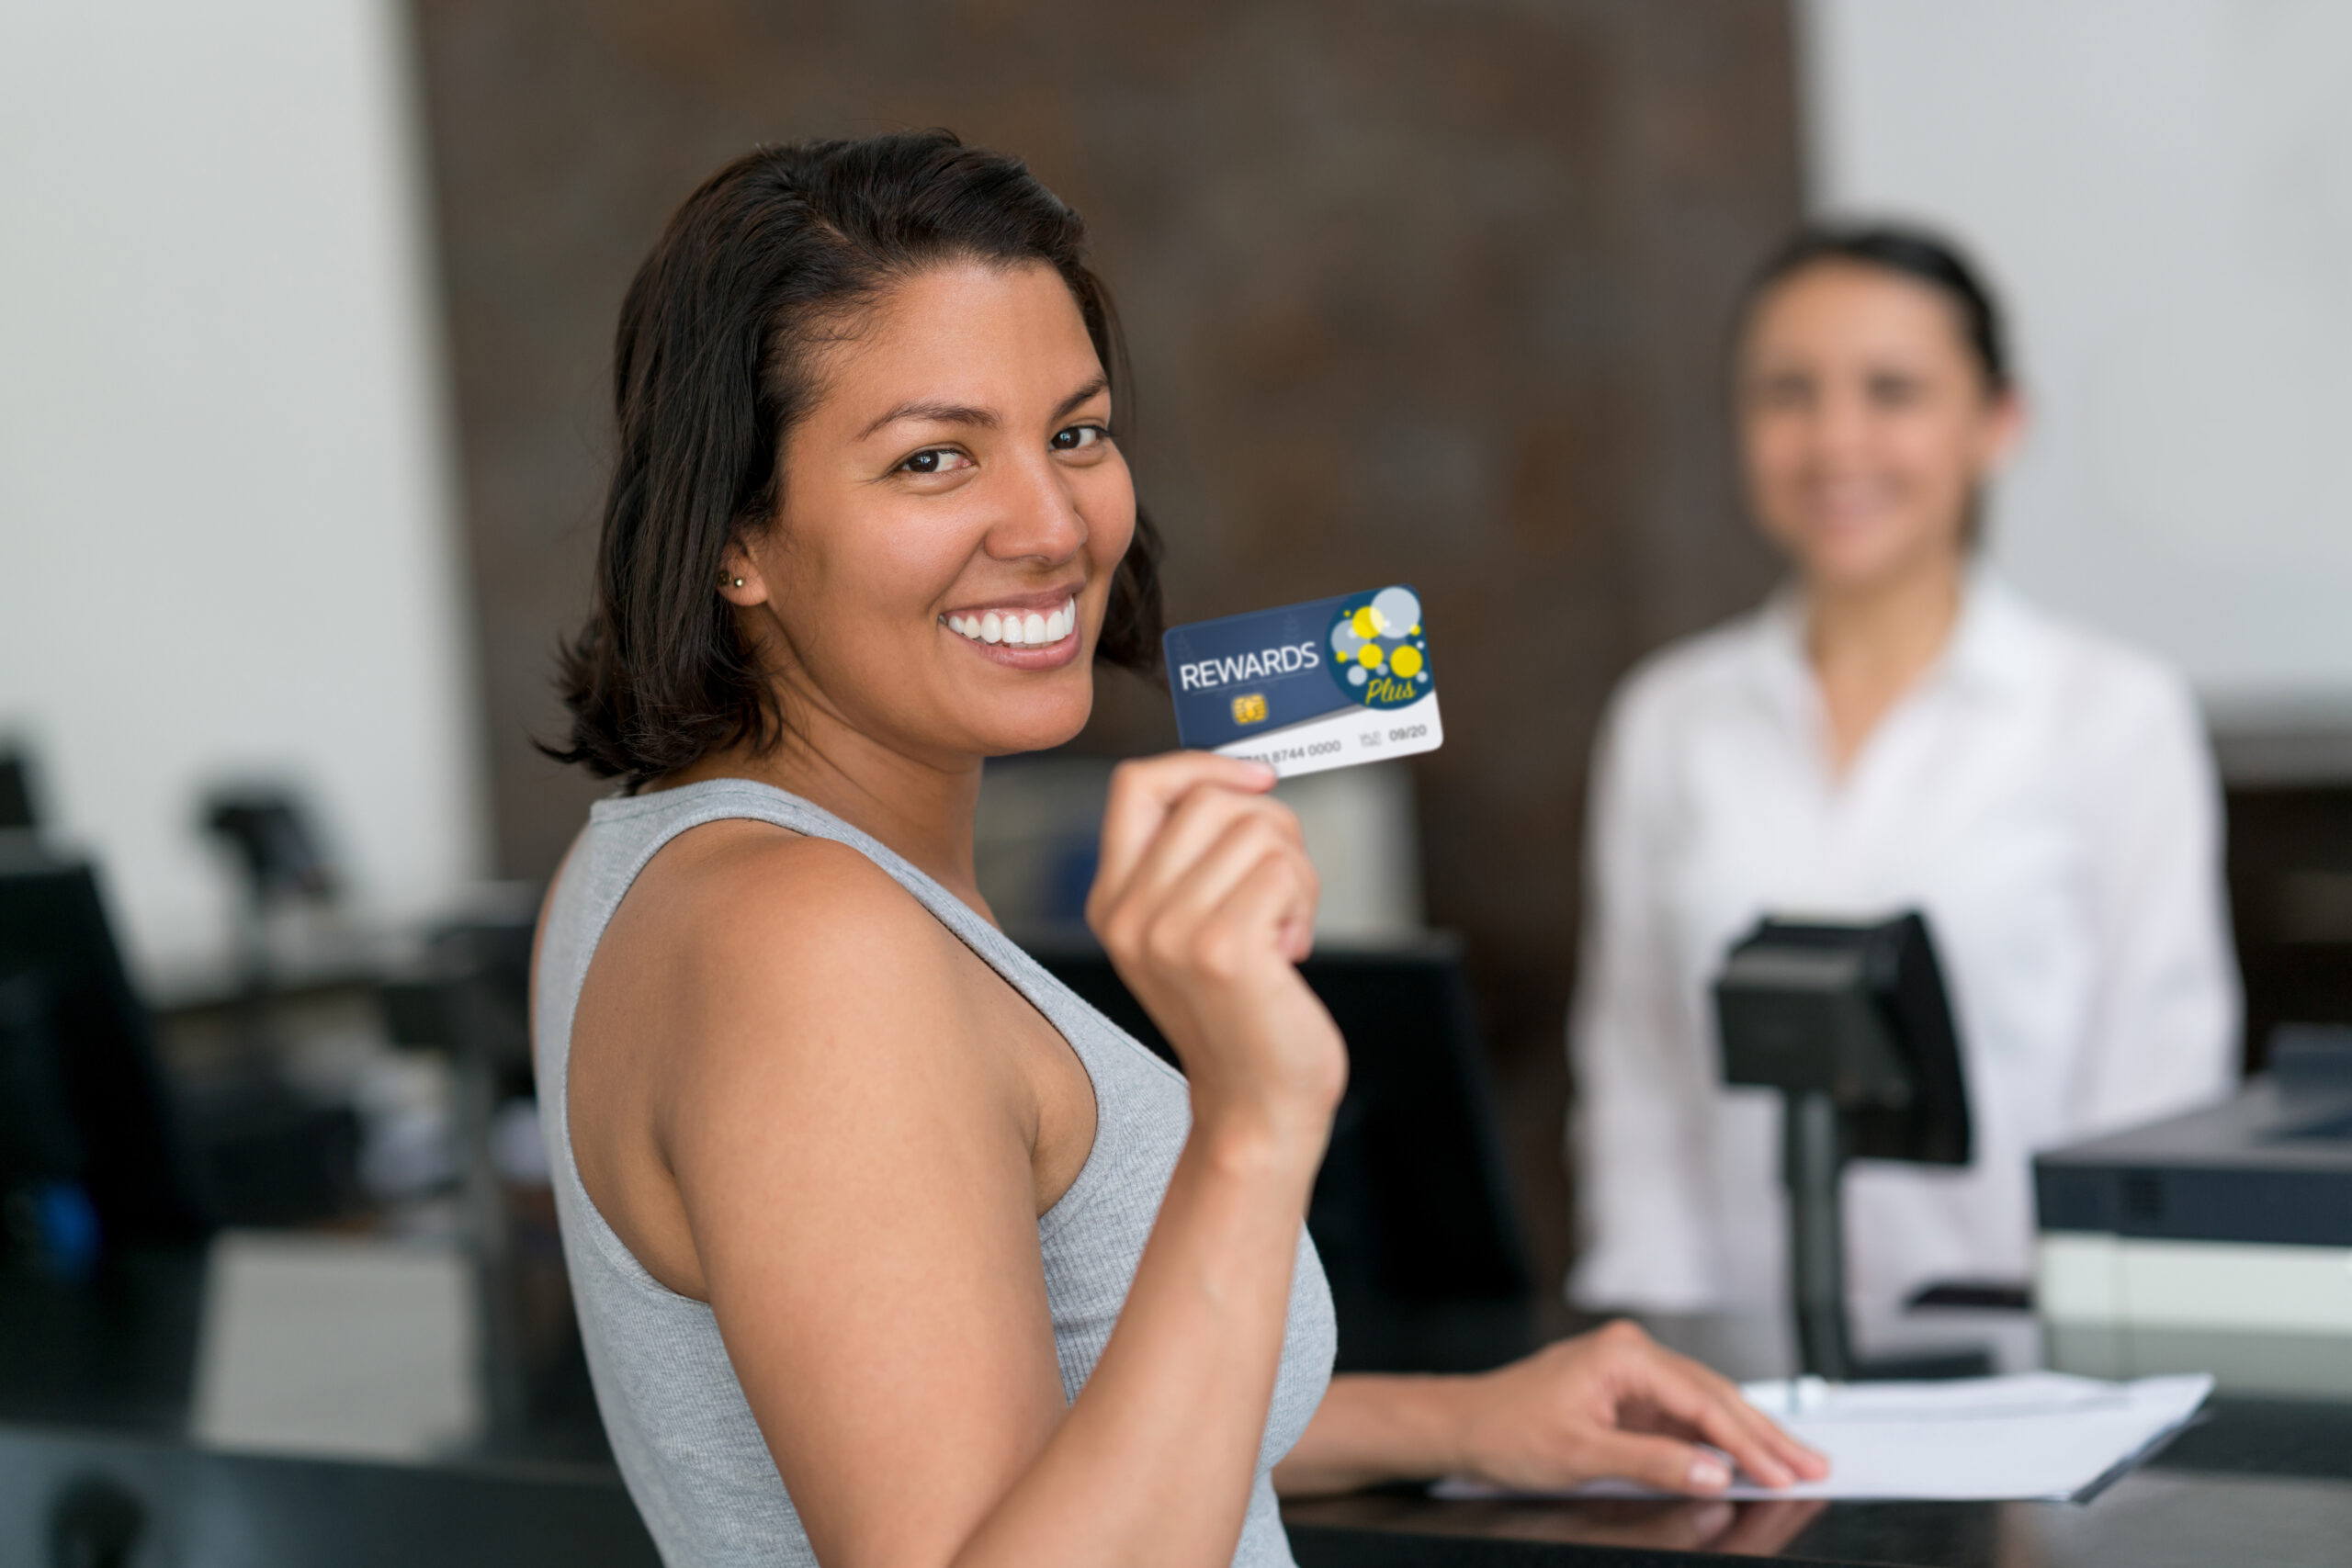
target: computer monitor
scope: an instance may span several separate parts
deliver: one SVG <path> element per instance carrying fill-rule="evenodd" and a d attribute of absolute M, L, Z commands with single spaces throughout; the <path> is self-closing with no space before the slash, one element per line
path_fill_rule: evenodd
<path fill-rule="evenodd" d="M 0 835 L 0 986 L 9 998 L 0 1046 L 11 1062 L 11 1075 L 33 1089 L 12 1111 L 40 1122 L 12 1140 L 24 1160 L 69 1164 L 75 1169 L 31 1173 L 70 1177 L 85 1189 L 106 1242 L 175 1241 L 200 1235 L 207 1225 L 160 1073 L 149 1017 L 131 988 L 112 936 L 94 870 L 87 862 L 51 857 L 35 845 Z"/>
<path fill-rule="evenodd" d="M 1726 1083 L 1827 1095 L 1840 1114 L 1844 1156 L 1963 1166 L 1971 1160 L 1972 1129 L 1957 1036 L 1931 935 L 1924 916 L 1910 911 L 1881 921 L 1855 924 L 1767 918 L 1732 948 L 1713 986 Z"/>
<path fill-rule="evenodd" d="M 1341 1371 L 1464 1371 L 1499 1364 L 1530 1348 L 1529 1284 L 1458 942 L 1437 936 L 1407 947 L 1317 952 L 1301 965 L 1302 976 L 1329 1009 L 1350 1051 L 1350 1078 L 1310 1205 L 1307 1221 L 1340 1310 Z M 1044 965 L 1139 1041 L 1174 1064 L 1174 1053 L 1097 946 L 1082 941 L 1029 945 Z"/>

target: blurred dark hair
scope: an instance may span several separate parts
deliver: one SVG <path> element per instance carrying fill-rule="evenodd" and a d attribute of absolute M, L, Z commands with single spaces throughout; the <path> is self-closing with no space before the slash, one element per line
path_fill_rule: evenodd
<path fill-rule="evenodd" d="M 1114 392 L 1125 399 L 1129 374 L 1125 344 L 1107 291 L 1085 263 L 1083 222 L 1015 159 L 933 130 L 758 149 L 718 170 L 675 211 L 626 293 L 613 365 L 618 444 L 595 558 L 593 608 L 585 626 L 561 649 L 558 685 L 572 717 L 569 748 L 543 747 L 551 756 L 637 787 L 741 740 L 765 750 L 783 739 L 784 722 L 768 679 L 716 588 L 726 547 L 767 527 L 780 502 L 779 455 L 786 436 L 814 403 L 816 351 L 854 331 L 855 315 L 923 268 L 961 261 L 1052 266 L 1069 287 Z M 1160 625 L 1157 533 L 1139 505 L 1133 543 L 1115 572 L 1096 658 L 1139 671 L 1157 667 Z"/>
<path fill-rule="evenodd" d="M 1742 334 L 1763 297 L 1781 282 L 1814 265 L 1831 262 L 1876 267 L 1924 284 L 1942 293 L 1958 312 L 1962 336 L 1984 373 L 1987 389 L 1997 396 L 2012 387 L 2003 320 L 1993 296 L 1955 243 L 1925 229 L 1886 224 L 1846 226 L 1809 225 L 1801 229 L 1754 274 L 1742 297 L 1736 321 Z"/>

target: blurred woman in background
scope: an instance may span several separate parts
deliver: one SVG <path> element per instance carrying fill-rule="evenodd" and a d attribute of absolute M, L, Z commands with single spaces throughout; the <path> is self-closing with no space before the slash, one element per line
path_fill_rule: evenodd
<path fill-rule="evenodd" d="M 1762 531 L 1791 560 L 1792 581 L 1758 612 L 1654 656 L 1623 682 L 1604 722 L 1593 767 L 1585 947 L 1570 1045 L 1580 1094 L 1572 1137 L 1585 1246 L 1568 1288 L 1579 1303 L 1677 1310 L 1773 1308 L 1786 1298 L 1777 1096 L 1722 1088 L 1708 986 L 1730 945 L 1764 913 L 1862 917 L 1924 908 L 1937 941 L 1962 1042 L 1976 1143 L 1970 1168 L 1862 1165 L 1846 1179 L 1849 1290 L 1857 1312 L 1883 1315 L 1925 1284 L 1954 1279 L 2022 1283 L 2030 1273 L 2032 1151 L 2217 1098 L 2230 1085 L 2239 998 L 2226 937 L 2216 776 L 2191 695 L 2179 677 L 2149 657 L 2041 613 L 1979 561 L 1984 488 L 2018 442 L 2023 418 L 1995 303 L 1952 247 L 1922 232 L 1880 228 L 1802 232 L 1762 269 L 1736 325 L 1734 392 L 1747 498 Z"/>

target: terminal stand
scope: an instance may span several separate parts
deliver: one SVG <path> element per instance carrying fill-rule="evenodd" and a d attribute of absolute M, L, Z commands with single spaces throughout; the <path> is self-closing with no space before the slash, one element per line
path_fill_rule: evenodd
<path fill-rule="evenodd" d="M 1792 1322 L 1803 1372 L 1834 1382 L 1939 1379 L 1985 1375 L 1991 1371 L 1990 1356 L 1980 1348 L 1871 1359 L 1862 1359 L 1853 1348 L 1844 1288 L 1844 1240 L 1840 1191 L 1845 1157 L 1839 1111 L 1827 1092 L 1804 1089 L 1784 1095 L 1783 1169 L 1788 1190 Z"/>
<path fill-rule="evenodd" d="M 1784 1102 L 1783 1175 L 1789 1196 L 1791 1303 L 1799 1362 L 1804 1373 L 1835 1381 L 1935 1378 L 1983 1374 L 1991 1359 L 1983 1350 L 1867 1361 L 1855 1352 L 1847 1314 L 1840 1183 L 1847 1161 L 1857 1157 L 1955 1166 L 1970 1164 L 1973 1143 L 1959 1042 L 1925 916 L 1914 911 L 1862 925 L 1764 919 L 1727 953 L 1713 987 L 1724 1083 L 1776 1089 Z"/>

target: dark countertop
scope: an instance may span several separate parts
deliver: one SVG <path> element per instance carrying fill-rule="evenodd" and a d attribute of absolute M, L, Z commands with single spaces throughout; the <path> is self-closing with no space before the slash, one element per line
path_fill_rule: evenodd
<path fill-rule="evenodd" d="M 1294 1505 L 1285 1511 L 1301 1568 L 1520 1568 L 1537 1563 L 1665 1568 L 1756 1554 L 1806 1564 L 1894 1564 L 1938 1568 L 2148 1568 L 2222 1562 L 2339 1565 L 2352 1558 L 2352 1484 L 2343 1469 L 2352 1409 L 2227 1403 L 2154 1465 L 2126 1477 L 2087 1505 L 1533 1504 L 1440 1503 L 1399 1491 Z M 166 1437 L 0 1425 L 0 1562 L 121 1563 L 124 1568 L 362 1568 L 430 1562 L 437 1568 L 652 1568 L 658 1560 L 616 1477 L 605 1467 L 480 1461 L 400 1465 L 203 1451 Z"/>
<path fill-rule="evenodd" d="M 421 1563 L 441 1568 L 659 1568 L 659 1558 L 616 1475 L 607 1468 L 470 1462 L 414 1466 L 212 1452 L 164 1438 L 60 1427 L 0 1425 L 0 1562 L 94 1568 L 397 1568 Z"/>
<path fill-rule="evenodd" d="M 203 1271 L 198 1259 L 137 1260 L 96 1285 L 68 1291 L 18 1280 L 0 1291 L 0 1562 L 119 1563 L 130 1568 L 407 1563 L 636 1568 L 657 1561 L 610 1465 L 532 1457 L 594 1452 L 594 1445 L 540 1432 L 426 1465 L 207 1451 L 184 1438 Z M 2224 1562 L 2282 1565 L 2352 1563 L 2352 1404 L 2222 1396 L 2153 1460 L 2085 1504 L 1702 1504 L 1441 1502 L 1407 1489 L 1295 1503 L 1284 1510 L 1301 1568 L 1406 1564 L 1679 1564 L 1750 1554 L 1797 1563 L 1900 1565 L 1904 1568 L 2152 1568 Z M 126 1529 L 139 1544 L 126 1553 L 100 1550 Z"/>
<path fill-rule="evenodd" d="M 2262 1564 L 2341 1564 L 2352 1559 L 2352 1480 L 2181 1471 L 2159 1464 L 2129 1475 L 2087 1504 L 1814 1504 L 1444 1503 L 1394 1493 L 1292 1505 L 1285 1512 L 1302 1568 L 1413 1562 L 1693 1563 L 1761 1555 L 1804 1564 L 1897 1564 L 1915 1568 L 2160 1568 L 2233 1560 Z M 2262 1439 L 2260 1413 L 2225 1410 L 2212 1423 L 2213 1439 L 2227 1444 L 2233 1428 Z"/>

